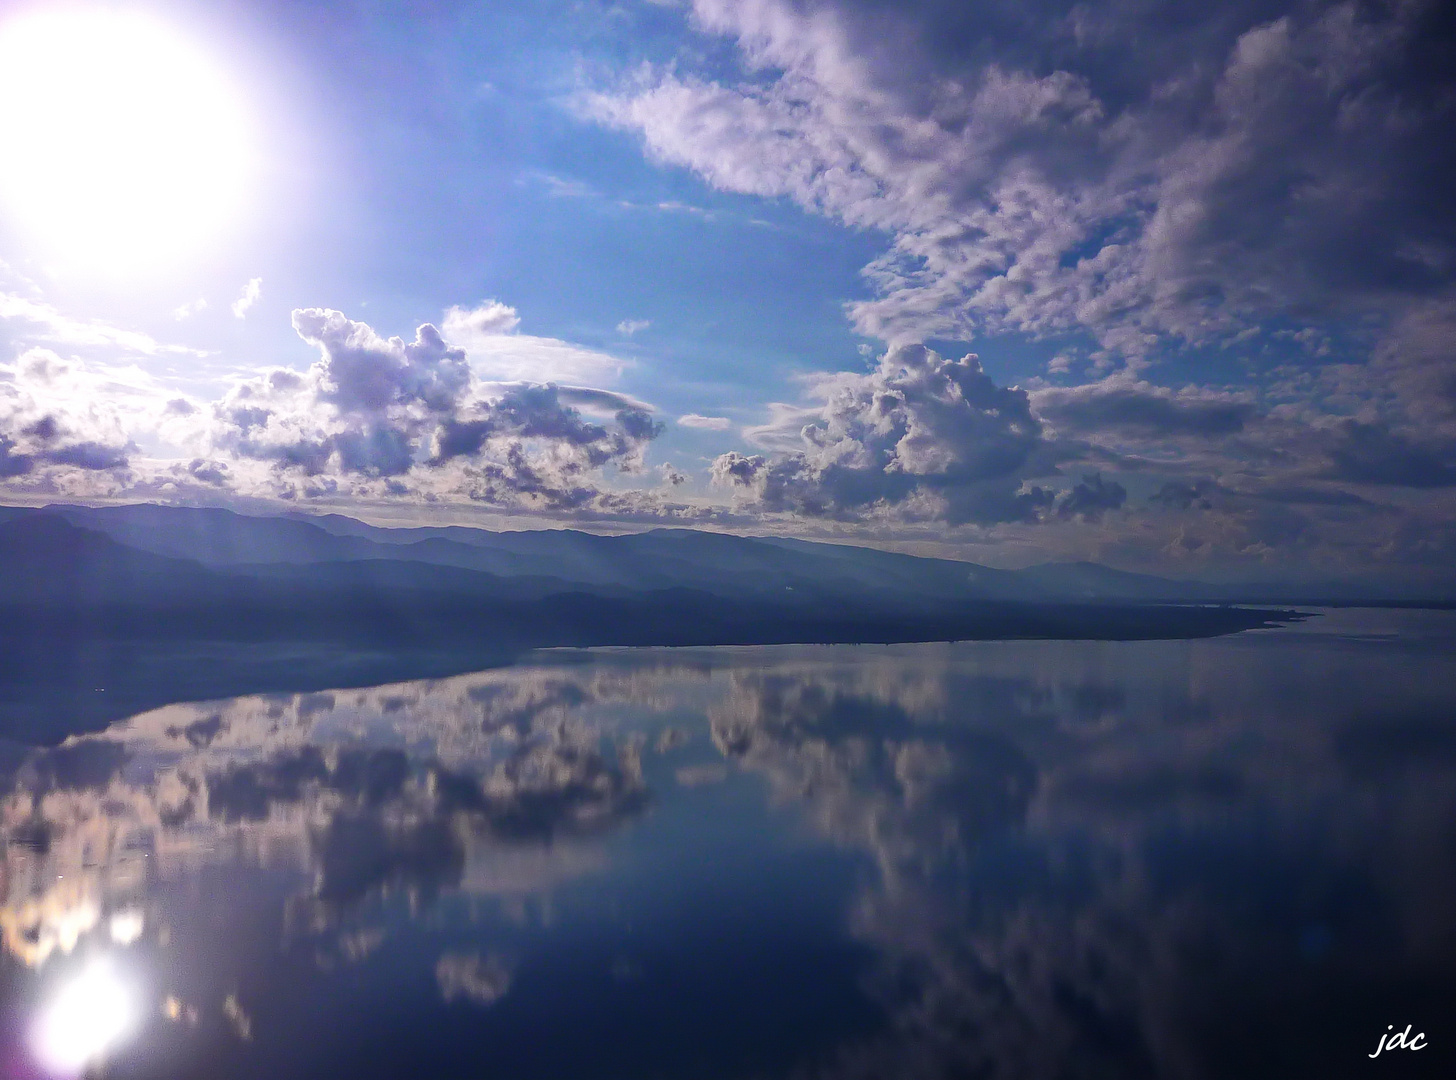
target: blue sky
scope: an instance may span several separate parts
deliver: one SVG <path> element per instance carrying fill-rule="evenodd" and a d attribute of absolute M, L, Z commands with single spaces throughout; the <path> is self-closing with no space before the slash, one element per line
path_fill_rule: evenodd
<path fill-rule="evenodd" d="M 143 109 L 135 142 L 80 157 L 62 182 L 80 206 L 132 177 L 157 253 L 146 239 L 100 266 L 84 237 L 50 235 L 13 163 L 0 204 L 0 491 L 8 501 L 146 499 L 345 511 L 376 519 L 637 528 L 665 524 L 818 535 L 1008 563 L 1090 557 L 1136 568 L 1207 575 L 1441 574 L 1450 562 L 1456 513 L 1456 218 L 1449 16 L 1438 5 L 1226 4 L 1197 14 L 1182 6 L 696 0 L 696 2 L 78 4 L 61 10 L 73 29 L 129 21 L 144 28 L 115 61 L 123 84 L 135 67 L 169 71 L 165 39 L 211 68 L 194 77 L 197 102 L 216 76 L 247 139 L 227 128 L 231 113 L 171 116 L 173 98 Z M 145 201 L 167 177 L 137 148 L 158 133 L 205 165 L 218 136 L 250 147 L 239 195 L 206 234 L 181 212 L 229 183 L 206 178 L 159 208 Z M 49 103 L 88 92 L 70 44 L 0 103 L 51 125 L 9 130 L 13 161 L 52 162 L 75 113 Z M 12 2 L 0 9 L 0 49 L 40 8 Z"/>

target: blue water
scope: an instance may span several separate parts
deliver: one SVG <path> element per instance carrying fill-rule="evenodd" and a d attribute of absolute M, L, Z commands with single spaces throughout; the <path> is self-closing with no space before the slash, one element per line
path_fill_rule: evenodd
<path fill-rule="evenodd" d="M 1333 610 L 1298 626 L 1194 642 L 1031 642 L 881 647 L 785 647 L 540 653 L 526 665 L 424 683 L 169 706 L 25 758 L 4 781 L 0 1076 L 102 1073 L 109 1077 L 1267 1077 L 1456 1074 L 1456 614 Z M 1369 1053 L 1409 1024 L 1425 1048 Z"/>

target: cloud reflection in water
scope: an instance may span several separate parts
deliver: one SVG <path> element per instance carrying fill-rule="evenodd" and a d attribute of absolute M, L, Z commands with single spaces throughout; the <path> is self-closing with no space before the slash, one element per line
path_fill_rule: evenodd
<path fill-rule="evenodd" d="M 36 968 L 108 944 L 160 970 L 150 1056 L 116 1062 L 117 1075 L 141 1075 L 149 1062 L 215 1060 L 246 1016 L 252 1057 L 233 1057 L 232 1075 L 262 1075 L 304 1052 L 287 1016 L 327 997 L 381 1029 L 313 1035 L 314 1068 L 351 1061 L 356 1075 L 388 1074 L 390 1065 L 344 1043 L 429 1047 L 437 1074 L 488 1075 L 493 1056 L 510 1075 L 608 1075 L 621 1068 L 836 1077 L 1289 1075 L 1342 1064 L 1392 1008 L 1416 1021 L 1453 999 L 1456 778 L 1454 622 L 1402 615 L 1405 637 L 1368 639 L 1353 613 L 1302 628 L 1207 642 L 981 644 L 879 648 L 604 651 L 436 682 L 165 708 L 24 761 L 3 804 L 6 951 Z M 546 1016 L 605 1016 L 593 1058 L 541 1040 Z M 488 1009 L 501 1026 L 452 1027 L 460 1010 Z M 641 1042 L 654 1023 L 672 1034 Z"/>

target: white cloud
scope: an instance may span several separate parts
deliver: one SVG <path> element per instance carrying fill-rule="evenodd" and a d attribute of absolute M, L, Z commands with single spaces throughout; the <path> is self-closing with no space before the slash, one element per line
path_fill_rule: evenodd
<path fill-rule="evenodd" d="M 82 347 L 101 347 L 150 356 L 162 354 L 205 356 L 205 352 L 185 346 L 161 343 L 145 333 L 118 328 L 93 320 L 76 318 L 65 314 L 52 305 L 13 294 L 0 292 L 0 320 L 11 320 L 34 327 L 38 332 L 35 338 L 48 344 Z"/>
<path fill-rule="evenodd" d="M 138 440 L 156 440 L 163 427 L 177 425 L 178 417 L 168 415 L 166 387 L 134 366 L 107 365 L 66 359 L 45 348 L 31 348 L 10 365 L 0 365 L 0 478 L 18 489 L 81 491 L 88 483 L 108 489 L 123 481 Z M 87 474 L 106 474 L 87 481 Z"/>
<path fill-rule="evenodd" d="M 496 507 L 564 512 L 594 509 L 607 497 L 597 476 L 604 467 L 634 473 L 642 471 L 645 447 L 663 430 L 645 404 L 607 390 L 533 382 L 491 383 L 478 378 L 464 349 L 445 340 L 433 324 L 420 325 L 412 342 L 380 336 L 369 326 L 324 308 L 294 311 L 294 325 L 300 336 L 320 349 L 320 359 L 305 374 L 277 368 L 239 384 L 214 406 L 213 449 L 242 461 L 267 463 L 276 492 L 295 495 L 318 491 L 464 498 Z M 513 318 L 497 311 L 495 324 Z"/>
<path fill-rule="evenodd" d="M 447 337 L 458 342 L 473 335 L 498 335 L 513 332 L 519 327 L 520 321 L 516 309 L 497 300 L 489 300 L 472 309 L 453 306 L 446 311 L 441 328 Z"/>
<path fill-rule="evenodd" d="M 249 280 L 244 287 L 241 296 L 230 306 L 234 316 L 240 319 L 246 318 L 249 311 L 260 299 L 262 294 L 262 280 L 259 276 Z"/>
<path fill-rule="evenodd" d="M 472 309 L 453 307 L 446 312 L 441 325 L 441 333 L 447 341 L 465 350 L 476 373 L 481 379 L 505 382 L 543 382 L 600 384 L 617 381 L 634 362 L 558 339 L 517 333 L 520 319 L 514 308 L 495 300 L 489 300 Z"/>
<path fill-rule="evenodd" d="M 650 320 L 643 320 L 627 319 L 619 322 L 616 327 L 617 332 L 625 336 L 632 336 L 636 333 L 648 328 L 652 325 Z"/>
<path fill-rule="evenodd" d="M 183 321 L 208 308 L 208 300 L 200 297 L 194 301 L 178 306 L 173 312 L 173 316 L 176 321 Z"/>
<path fill-rule="evenodd" d="M 677 424 L 685 428 L 718 431 L 728 430 L 732 425 L 731 419 L 725 417 L 707 416 L 696 414 L 687 414 L 677 418 Z"/>

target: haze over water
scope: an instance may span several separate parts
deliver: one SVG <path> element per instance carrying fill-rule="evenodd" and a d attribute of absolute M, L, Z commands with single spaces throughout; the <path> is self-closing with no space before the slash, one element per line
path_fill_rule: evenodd
<path fill-rule="evenodd" d="M 966 643 L 907 646 L 604 650 L 537 653 L 528 664 L 437 681 L 170 706 L 11 762 L 3 807 L 3 1056 L 7 1075 L 33 1075 L 34 1026 L 63 986 L 104 964 L 128 1017 L 105 1060 L 108 1077 L 1102 1077 L 1342 1076 L 1363 1071 L 1387 1026 L 1426 1033 L 1428 1049 L 1382 1054 L 1384 1073 L 1449 1076 L 1456 991 L 1456 612 L 1344 610 L 1286 628 L 1199 641 Z"/>

